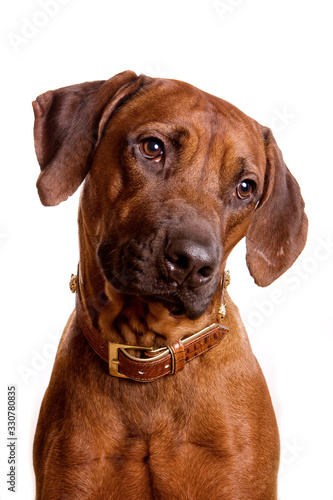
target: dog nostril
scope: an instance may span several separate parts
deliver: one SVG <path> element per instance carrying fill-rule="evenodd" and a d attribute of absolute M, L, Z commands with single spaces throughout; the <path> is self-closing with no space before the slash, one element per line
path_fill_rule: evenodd
<path fill-rule="evenodd" d="M 170 263 L 175 265 L 184 270 L 188 268 L 189 264 L 189 259 L 184 255 L 180 255 L 173 259 L 168 256 L 167 255 L 167 259 Z"/>
<path fill-rule="evenodd" d="M 203 277 L 209 277 L 213 274 L 213 270 L 212 268 L 208 266 L 204 266 L 197 271 L 199 275 L 201 275 Z"/>

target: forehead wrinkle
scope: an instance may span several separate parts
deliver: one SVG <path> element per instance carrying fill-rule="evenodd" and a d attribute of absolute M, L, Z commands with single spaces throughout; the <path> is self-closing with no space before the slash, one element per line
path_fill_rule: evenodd
<path fill-rule="evenodd" d="M 210 113 L 200 111 L 200 120 L 196 121 L 194 127 L 192 123 L 190 136 L 191 140 L 187 145 L 189 154 L 188 159 L 188 164 L 197 166 L 196 171 L 195 179 L 199 185 L 208 180 L 212 173 L 213 169 L 212 167 L 214 163 L 212 153 L 214 149 L 214 143 L 215 139 L 214 128 L 211 124 L 211 118 Z M 194 144 L 195 139 L 195 148 L 193 148 Z"/>
<path fill-rule="evenodd" d="M 186 132 L 184 143 L 180 148 L 182 151 L 183 158 L 186 158 L 185 166 L 197 165 L 198 168 L 195 169 L 196 174 L 195 176 L 199 183 L 205 173 L 208 154 L 212 141 L 212 136 L 209 124 L 209 117 L 206 109 L 203 109 L 195 103 L 193 103 L 191 115 L 186 116 L 180 121 L 176 121 L 179 129 Z M 192 179 L 194 178 L 192 170 Z"/>
<path fill-rule="evenodd" d="M 254 155 L 251 155 L 247 157 L 239 157 L 239 161 L 242 167 L 240 173 L 242 175 L 248 173 L 254 173 L 258 175 L 260 174 L 260 169 L 259 169 L 257 164 L 254 160 Z"/>
<path fill-rule="evenodd" d="M 214 154 L 215 151 L 219 149 L 218 145 L 219 137 L 219 133 L 221 129 L 220 123 L 214 110 L 209 113 L 207 112 L 206 114 L 208 125 L 206 128 L 206 134 L 207 144 L 205 149 L 204 158 L 202 164 L 200 179 L 201 182 L 205 181 L 207 177 L 211 176 L 214 170 L 216 171 L 216 167 L 213 167 L 219 162 L 216 162 L 216 153 Z"/>

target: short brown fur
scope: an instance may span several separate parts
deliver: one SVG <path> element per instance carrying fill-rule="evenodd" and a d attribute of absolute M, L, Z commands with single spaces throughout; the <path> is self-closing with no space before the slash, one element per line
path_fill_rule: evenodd
<path fill-rule="evenodd" d="M 290 267 L 303 248 L 306 239 L 307 223 L 299 187 L 285 165 L 272 133 L 228 103 L 182 82 L 149 78 L 126 71 L 106 81 L 86 83 L 44 93 L 34 102 L 36 153 L 42 169 L 37 186 L 44 205 L 56 205 L 72 194 L 85 178 L 79 206 L 79 231 L 80 251 L 79 278 L 83 305 L 101 336 L 113 342 L 160 347 L 168 345 L 215 322 L 220 300 L 219 282 L 230 251 L 241 238 L 247 236 L 247 261 L 250 272 L 259 286 L 268 285 Z M 34 462 L 38 500 L 149 500 L 153 499 L 168 500 L 276 500 L 279 445 L 277 426 L 268 390 L 261 370 L 253 354 L 237 308 L 226 294 L 227 314 L 223 323 L 230 331 L 219 346 L 187 364 L 182 372 L 146 384 L 110 377 L 105 362 L 93 352 L 78 326 L 75 310 L 71 315 L 60 343 L 50 382 L 42 404 L 34 444 Z M 175 281 L 169 274 L 170 261 L 164 256 L 175 241 L 193 245 L 192 236 L 197 247 L 214 249 L 214 264 L 207 282 L 189 286 L 187 277 L 175 287 Z M 155 161 L 142 156 L 140 146 L 147 137 L 157 137 L 164 147 L 162 160 Z M 255 183 L 254 193 L 245 201 L 237 198 L 237 187 L 244 177 Z"/>

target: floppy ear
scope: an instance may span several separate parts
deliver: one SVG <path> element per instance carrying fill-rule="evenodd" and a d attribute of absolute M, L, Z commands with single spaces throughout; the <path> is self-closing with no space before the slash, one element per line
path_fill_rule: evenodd
<path fill-rule="evenodd" d="M 37 183 L 38 192 L 42 203 L 47 206 L 56 205 L 65 200 L 74 193 L 84 179 L 89 170 L 95 150 L 102 135 L 104 127 L 112 113 L 127 98 L 135 93 L 143 85 L 143 78 L 130 71 L 125 71 L 106 81 L 87 82 L 47 92 L 39 96 L 33 103 L 33 107 L 35 115 L 34 136 L 36 153 L 41 170 Z"/>
<path fill-rule="evenodd" d="M 282 154 L 278 147 L 270 129 L 264 128 L 264 135 L 266 151 L 266 168 L 264 192 L 251 223 L 246 238 L 247 254 L 246 259 L 249 270 L 255 281 L 260 286 L 266 286 L 270 284 L 287 270 L 291 266 L 303 249 L 306 241 L 308 222 L 304 210 L 304 204 L 298 183 L 291 174 L 283 161 Z"/>

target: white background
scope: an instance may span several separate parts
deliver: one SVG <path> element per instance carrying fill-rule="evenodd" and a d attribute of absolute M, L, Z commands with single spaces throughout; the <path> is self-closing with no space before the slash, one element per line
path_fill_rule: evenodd
<path fill-rule="evenodd" d="M 292 270 L 266 289 L 257 288 L 246 270 L 243 243 L 236 248 L 229 262 L 232 280 L 229 290 L 247 325 L 251 343 L 263 369 L 271 392 L 281 434 L 281 470 L 279 484 L 279 500 L 333 500 L 332 374 L 333 320 L 332 284 L 333 257 L 332 192 L 332 9 L 330 0 L 310 0 L 170 0 L 162 2 L 155 0 L 92 1 L 84 0 L 49 0 L 48 9 L 44 0 L 18 0 L 2 3 L 1 145 L 1 184 L 0 239 L 1 289 L 0 498 L 34 499 L 34 480 L 31 455 L 33 436 L 41 400 L 49 379 L 57 343 L 75 301 L 68 288 L 70 273 L 75 272 L 78 258 L 76 217 L 78 194 L 56 208 L 45 208 L 40 204 L 35 187 L 39 169 L 34 153 L 32 100 L 46 90 L 90 80 L 106 79 L 127 68 L 147 74 L 184 80 L 231 102 L 261 123 L 271 127 L 288 165 L 301 186 L 310 223 L 308 244 Z M 17 493 L 7 493 L 6 389 L 11 384 L 17 384 L 18 412 L 18 470 Z"/>

